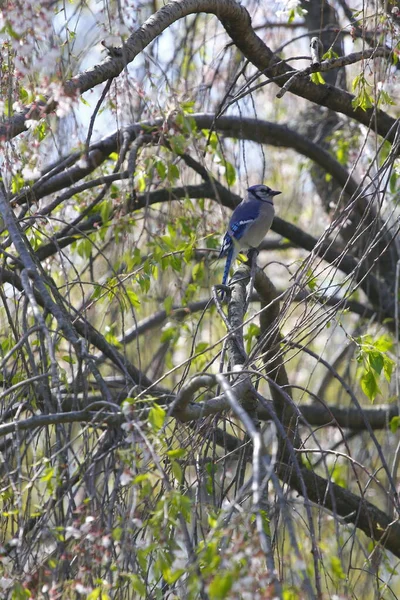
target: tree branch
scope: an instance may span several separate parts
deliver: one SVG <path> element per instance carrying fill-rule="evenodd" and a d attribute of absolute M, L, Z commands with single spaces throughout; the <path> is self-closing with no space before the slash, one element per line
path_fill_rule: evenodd
<path fill-rule="evenodd" d="M 234 0 L 176 0 L 163 6 L 129 37 L 124 46 L 121 56 L 106 58 L 103 62 L 72 78 L 64 84 L 65 94 L 72 96 L 81 94 L 106 81 L 119 75 L 128 63 L 133 61 L 135 57 L 173 23 L 191 14 L 204 13 L 215 14 L 235 44 L 247 59 L 269 78 L 279 78 L 279 85 L 283 86 L 289 77 L 288 72 L 292 72 L 292 68 L 284 61 L 280 60 L 255 33 L 251 26 L 251 20 L 247 10 Z M 351 106 L 354 96 L 341 89 L 328 85 L 316 85 L 307 78 L 298 78 L 291 86 L 292 92 L 314 103 L 344 114 L 369 127 L 373 124 L 380 135 L 391 141 L 394 135 L 393 128 L 396 121 L 381 110 L 375 107 L 364 110 Z M 47 102 L 30 106 L 21 113 L 13 117 L 4 125 L 0 127 L 0 137 L 10 139 L 26 129 L 25 121 L 27 117 L 33 118 L 47 114 L 56 108 L 56 102 L 50 98 Z"/>
<path fill-rule="evenodd" d="M 80 340 L 78 334 L 81 336 L 82 340 L 86 340 L 109 359 L 127 378 L 127 383 L 131 382 L 139 386 L 144 389 L 152 387 L 152 394 L 160 395 L 166 398 L 171 397 L 170 391 L 159 386 L 154 386 L 153 382 L 143 373 L 127 360 L 127 359 L 119 350 L 108 343 L 102 334 L 80 315 L 74 321 L 73 330 L 75 338 L 72 338 L 75 344 L 79 344 Z M 62 305 L 55 304 L 51 297 L 44 299 L 41 293 L 44 283 L 39 283 L 39 287 L 33 289 L 35 300 L 42 308 L 47 308 L 52 315 L 55 310 L 57 316 L 60 312 L 68 322 L 70 317 L 66 312 Z M 24 291 L 21 281 L 17 274 L 5 269 L 0 270 L 1 281 L 9 283 L 20 291 Z M 95 364 L 94 358 L 85 355 L 86 359 L 91 363 Z M 96 375 L 98 367 L 94 367 L 94 375 L 97 383 L 100 383 Z M 66 338 L 72 343 L 72 340 L 68 337 L 70 333 L 67 328 Z M 0 197 L 0 212 L 1 210 L 1 195 Z M 100 389 L 104 389 L 101 384 Z"/>
<path fill-rule="evenodd" d="M 321 146 L 286 125 L 244 117 L 226 116 L 216 118 L 214 114 L 199 113 L 190 115 L 195 121 L 198 129 L 212 129 L 222 133 L 226 136 L 282 148 L 290 148 L 312 160 L 327 172 L 349 196 L 361 191 L 359 184 L 339 162 L 327 151 Z M 62 160 L 67 167 L 60 172 L 57 168 L 53 177 L 48 172 L 30 187 L 25 189 L 12 199 L 12 203 L 20 205 L 29 202 L 38 201 L 48 195 L 68 187 L 66 199 L 83 190 L 81 185 L 71 189 L 71 184 L 76 183 L 86 177 L 108 158 L 111 153 L 116 152 L 121 145 L 121 139 L 122 135 L 131 141 L 135 140 L 142 130 L 153 132 L 153 143 L 158 145 L 164 119 L 158 119 L 151 121 L 141 121 L 114 133 L 91 145 L 89 152 L 89 158 L 83 166 L 79 160 L 80 154 L 71 155 L 71 161 L 66 158 Z M 111 181 L 129 176 L 128 172 L 98 178 L 99 185 Z M 49 210 L 45 207 L 37 215 L 49 214 Z M 54 208 L 64 199 L 62 197 Z M 85 187 L 89 182 L 81 184 Z"/>
<path fill-rule="evenodd" d="M 294 489 L 303 496 L 302 485 L 305 485 L 309 499 L 313 502 L 328 509 L 334 516 L 339 517 L 346 523 L 351 523 L 363 531 L 370 538 L 392 552 L 395 556 L 400 557 L 400 523 L 395 520 L 369 502 L 347 490 L 307 469 L 303 468 L 300 475 L 286 465 L 282 464 L 278 466 L 278 474 L 281 480 Z"/>

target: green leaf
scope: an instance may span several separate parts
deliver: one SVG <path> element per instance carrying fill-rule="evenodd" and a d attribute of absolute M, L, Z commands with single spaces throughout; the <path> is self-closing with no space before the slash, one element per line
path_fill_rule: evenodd
<path fill-rule="evenodd" d="M 200 343 L 196 344 L 195 351 L 196 354 L 206 351 L 206 350 L 209 346 L 209 343 L 207 342 L 198 342 Z"/>
<path fill-rule="evenodd" d="M 16 40 L 21 40 L 22 36 L 22 35 L 17 33 L 13 28 L 11 22 L 7 21 L 5 25 L 4 29 L 9 35 L 11 37 Z"/>
<path fill-rule="evenodd" d="M 45 470 L 44 475 L 39 479 L 43 482 L 47 482 L 51 481 L 55 474 L 55 471 L 53 467 L 47 467 Z"/>
<path fill-rule="evenodd" d="M 337 557 L 333 556 L 331 559 L 331 566 L 333 574 L 339 579 L 346 579 L 346 575 L 343 571 L 340 559 Z"/>
<path fill-rule="evenodd" d="M 149 291 L 151 282 L 150 283 L 150 278 L 149 274 L 145 273 L 143 273 L 138 277 L 137 281 L 140 287 L 142 292 L 146 293 Z"/>
<path fill-rule="evenodd" d="M 381 353 L 377 352 L 370 352 L 369 355 L 369 363 L 372 369 L 380 375 L 384 365 L 384 359 Z"/>
<path fill-rule="evenodd" d="M 235 183 L 236 179 L 236 171 L 231 162 L 225 161 L 225 178 L 227 182 L 228 185 L 231 186 Z"/>
<path fill-rule="evenodd" d="M 178 114 L 175 121 L 178 126 L 187 134 L 191 134 L 192 132 L 196 131 L 197 127 L 195 119 L 189 115 L 194 114 L 194 110 L 193 110 L 195 103 L 192 101 L 181 103 L 180 107 L 184 112 Z M 190 56 L 188 56 L 189 62 L 189 70 L 192 65 L 192 61 L 190 60 Z"/>
<path fill-rule="evenodd" d="M 29 589 L 23 587 L 20 583 L 16 583 L 14 586 L 12 593 L 12 597 L 11 595 L 12 600 L 25 600 L 31 598 L 31 594 L 29 590 Z"/>
<path fill-rule="evenodd" d="M 104 337 L 108 343 L 113 345 L 116 347 L 121 347 L 121 344 L 118 339 L 113 332 L 112 329 L 106 326 L 105 331 L 106 329 Z"/>
<path fill-rule="evenodd" d="M 193 246 L 192 244 L 188 244 L 185 249 L 184 252 L 183 256 L 184 260 L 185 263 L 188 264 L 190 263 L 193 256 Z"/>
<path fill-rule="evenodd" d="M 204 267 L 203 263 L 199 262 L 193 266 L 192 272 L 192 276 L 194 281 L 198 281 L 202 279 L 204 275 Z"/>
<path fill-rule="evenodd" d="M 172 183 L 179 178 L 180 174 L 179 169 L 176 164 L 169 164 L 168 167 L 168 181 Z"/>
<path fill-rule="evenodd" d="M 187 454 L 187 450 L 183 448 L 176 448 L 178 449 L 171 450 L 166 452 L 167 456 L 168 456 L 173 459 L 178 459 L 182 458 Z"/>
<path fill-rule="evenodd" d="M 171 313 L 173 305 L 173 300 L 172 296 L 167 296 L 164 301 L 164 307 L 166 311 L 167 315 L 168 315 Z"/>
<path fill-rule="evenodd" d="M 300 596 L 299 595 L 295 590 L 290 587 L 288 588 L 285 586 L 286 589 L 284 589 L 282 598 L 284 599 L 282 600 L 299 600 Z"/>
<path fill-rule="evenodd" d="M 271 536 L 270 521 L 267 511 L 263 510 L 260 510 L 260 514 L 262 519 L 263 529 L 266 534 L 266 535 Z"/>
<path fill-rule="evenodd" d="M 358 93 L 352 101 L 352 105 L 354 109 L 360 108 L 365 111 L 373 106 L 373 101 L 367 90 L 367 87 L 371 87 L 367 81 L 362 73 L 355 77 L 352 83 L 352 88 L 354 92 L 358 88 Z"/>
<path fill-rule="evenodd" d="M 398 430 L 400 426 L 400 416 L 394 416 L 390 421 L 389 425 L 392 433 L 396 433 Z"/>
<path fill-rule="evenodd" d="M 129 301 L 134 308 L 139 308 L 141 303 L 139 298 L 136 292 L 133 291 L 133 289 L 129 288 L 128 287 L 126 291 Z"/>
<path fill-rule="evenodd" d="M 309 267 L 307 270 L 307 276 L 309 279 L 308 278 L 307 284 L 312 292 L 313 291 L 317 288 L 317 280 L 313 272 Z"/>
<path fill-rule="evenodd" d="M 132 586 L 132 590 L 136 591 L 141 597 L 146 597 L 146 587 L 142 580 L 138 575 L 134 574 L 130 574 L 129 577 L 130 582 Z"/>
<path fill-rule="evenodd" d="M 90 238 L 85 238 L 77 243 L 76 249 L 79 256 L 85 259 L 89 259 L 91 255 L 93 247 L 92 240 L 91 242 Z"/>
<path fill-rule="evenodd" d="M 124 531 L 125 530 L 121 527 L 115 527 L 112 531 L 112 539 L 116 541 L 120 541 L 122 538 Z"/>
<path fill-rule="evenodd" d="M 372 402 L 376 397 L 380 390 L 377 383 L 376 378 L 372 370 L 366 370 L 364 374 L 361 379 L 361 389 Z"/>
<path fill-rule="evenodd" d="M 337 138 L 335 139 L 336 145 L 336 155 L 337 159 L 342 165 L 346 165 L 348 160 L 349 152 L 351 148 L 349 139 L 348 141 L 342 138 Z"/>
<path fill-rule="evenodd" d="M 42 142 L 45 137 L 46 137 L 48 130 L 48 126 L 46 122 L 42 121 L 33 129 L 33 133 L 36 138 L 37 138 L 39 142 Z"/>
<path fill-rule="evenodd" d="M 179 463 L 175 460 L 170 460 L 171 464 L 172 472 L 177 482 L 180 483 L 182 482 L 183 474 L 182 468 L 181 467 Z"/>
<path fill-rule="evenodd" d="M 182 257 L 177 255 L 172 255 L 170 258 L 170 265 L 176 272 L 180 273 L 182 270 L 182 266 L 183 260 L 182 262 Z"/>
<path fill-rule="evenodd" d="M 382 104 L 390 105 L 394 105 L 396 104 L 388 93 L 387 91 L 381 90 L 379 97 L 379 103 Z"/>
<path fill-rule="evenodd" d="M 23 178 L 20 174 L 16 173 L 12 178 L 11 183 L 11 190 L 13 194 L 15 194 L 19 192 L 25 184 L 25 182 Z"/>
<path fill-rule="evenodd" d="M 184 153 L 186 149 L 186 146 L 187 142 L 185 136 L 181 134 L 175 134 L 169 138 L 169 141 L 172 149 L 175 153 L 180 155 Z"/>
<path fill-rule="evenodd" d="M 155 160 L 155 164 L 157 172 L 161 180 L 164 180 L 166 176 L 167 170 L 166 165 L 162 161 L 158 159 L 159 160 Z"/>
<path fill-rule="evenodd" d="M 66 362 L 70 364 L 76 364 L 76 360 L 72 357 L 68 355 L 64 355 L 63 357 L 62 355 L 62 359 Z"/>
<path fill-rule="evenodd" d="M 209 586 L 209 595 L 212 600 L 222 600 L 227 599 L 233 584 L 233 575 L 229 572 L 224 573 L 220 573 L 215 576 L 211 582 Z"/>
<path fill-rule="evenodd" d="M 177 332 L 177 328 L 172 325 L 170 325 L 163 328 L 160 338 L 161 343 L 172 341 L 175 337 Z"/>
<path fill-rule="evenodd" d="M 109 200 L 104 200 L 100 205 L 99 209 L 101 218 L 103 224 L 107 222 L 109 219 L 113 211 L 113 203 Z"/>
<path fill-rule="evenodd" d="M 166 411 L 159 405 L 155 404 L 149 411 L 149 422 L 152 427 L 153 431 L 156 432 L 160 430 L 163 426 L 165 421 L 166 415 Z"/>
<path fill-rule="evenodd" d="M 353 79 L 352 84 L 352 91 L 356 91 L 355 90 L 360 84 L 363 79 L 362 75 L 358 75 Z"/>
<path fill-rule="evenodd" d="M 334 58 L 339 58 L 339 55 L 331 48 L 329 48 L 327 52 L 323 54 L 322 59 L 323 60 L 328 60 Z"/>
<path fill-rule="evenodd" d="M 166 582 L 171 585 L 173 584 L 186 572 L 185 569 L 178 569 L 174 571 L 173 571 L 168 567 L 164 569 L 163 570 L 163 576 Z"/>
<path fill-rule="evenodd" d="M 331 473 L 331 477 L 333 482 L 341 487 L 346 488 L 347 486 L 347 480 L 346 478 L 347 472 L 343 466 L 339 464 L 335 464 L 335 465 Z"/>
<path fill-rule="evenodd" d="M 393 342 L 391 338 L 387 335 L 384 334 L 377 339 L 374 345 L 376 349 L 380 351 L 381 352 L 386 352 L 392 349 L 393 347 Z"/>
<path fill-rule="evenodd" d="M 141 170 L 138 170 L 135 174 L 135 179 L 138 189 L 140 193 L 144 192 L 146 188 L 146 182 L 147 176 L 145 172 Z"/>
<path fill-rule="evenodd" d="M 387 381 L 390 382 L 391 380 L 392 375 L 394 366 L 395 366 L 395 362 L 391 359 L 385 356 L 384 359 L 384 363 L 383 367 L 384 375 Z"/>
<path fill-rule="evenodd" d="M 373 106 L 372 99 L 370 95 L 368 93 L 365 89 L 360 90 L 360 92 L 352 101 L 352 105 L 354 109 L 360 108 L 365 111 Z"/>
<path fill-rule="evenodd" d="M 315 84 L 318 85 L 325 84 L 325 81 L 323 77 L 320 72 L 315 72 L 317 73 L 312 73 L 310 76 L 311 81 Z"/>
<path fill-rule="evenodd" d="M 23 104 L 24 103 L 28 103 L 29 101 L 29 94 L 27 90 L 21 86 L 19 90 L 19 97 Z"/>
<path fill-rule="evenodd" d="M 393 171 L 393 172 L 390 177 L 390 190 L 393 195 L 397 190 L 397 183 L 398 175 L 396 171 Z"/>
<path fill-rule="evenodd" d="M 208 139 L 208 144 L 213 151 L 217 149 L 219 141 L 216 132 L 213 131 L 210 136 L 210 131 L 206 129 L 201 130 L 201 131 L 207 141 Z"/>
<path fill-rule="evenodd" d="M 249 326 L 244 338 L 246 342 L 246 353 L 250 353 L 253 340 L 259 336 L 260 334 L 260 330 L 259 326 L 253 323 L 252 322 Z"/>

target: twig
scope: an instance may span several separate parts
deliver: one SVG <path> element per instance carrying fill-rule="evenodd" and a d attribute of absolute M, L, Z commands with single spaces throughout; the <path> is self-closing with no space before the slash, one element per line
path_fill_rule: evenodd
<path fill-rule="evenodd" d="M 281 89 L 276 95 L 277 98 L 282 98 L 284 95 L 298 78 L 305 77 L 316 72 L 325 72 L 334 69 L 340 68 L 366 59 L 382 57 L 389 57 L 393 54 L 391 51 L 385 48 L 378 47 L 378 48 L 371 49 L 324 61 L 320 63 L 315 63 L 308 67 L 294 73 L 286 82 Z"/>
<path fill-rule="evenodd" d="M 107 82 L 97 103 L 93 113 L 90 120 L 87 136 L 85 144 L 85 153 L 87 161 L 89 161 L 89 147 L 90 141 L 93 131 L 95 120 L 99 110 L 112 84 L 113 78 L 110 78 Z"/>
<path fill-rule="evenodd" d="M 216 379 L 214 375 L 208 374 L 205 374 L 194 377 L 183 385 L 175 400 L 172 403 L 168 411 L 168 414 L 178 417 L 185 412 L 187 407 L 192 400 L 197 391 L 201 388 L 210 388 L 216 384 Z"/>

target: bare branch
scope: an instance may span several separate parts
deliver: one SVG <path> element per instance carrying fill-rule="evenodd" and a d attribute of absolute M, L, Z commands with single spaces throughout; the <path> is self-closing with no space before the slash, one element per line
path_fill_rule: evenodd
<path fill-rule="evenodd" d="M 320 72 L 325 72 L 353 64 L 362 60 L 380 57 L 389 57 L 393 54 L 385 48 L 379 47 L 343 56 L 320 62 L 312 57 L 312 62 L 311 66 L 295 72 L 284 84 L 281 89 L 277 94 L 277 98 L 282 98 L 287 91 L 292 88 L 294 83 L 300 78 L 307 77 L 313 73 Z M 390 139 L 394 140 L 394 135 L 392 135 Z"/>
<path fill-rule="evenodd" d="M 130 36 L 126 43 L 121 57 L 109 57 L 100 64 L 72 78 L 64 84 L 65 93 L 72 96 L 86 91 L 120 74 L 126 65 L 133 61 L 136 56 L 174 22 L 189 15 L 203 12 L 215 14 L 243 55 L 270 79 L 282 76 L 280 85 L 284 85 L 288 77 L 287 73 L 293 70 L 284 61 L 280 61 L 255 33 L 251 26 L 251 20 L 246 9 L 233 0 L 176 0 L 165 5 Z M 390 141 L 394 138 L 393 128 L 396 120 L 375 107 L 363 110 L 359 107 L 354 110 L 352 103 L 354 96 L 341 89 L 326 85 L 316 85 L 305 78 L 298 78 L 291 87 L 292 92 L 315 103 L 346 115 L 369 127 L 373 124 L 380 135 Z M 8 140 L 26 130 L 25 119 L 50 113 L 56 106 L 55 100 L 50 99 L 45 103 L 32 105 L 0 127 L 0 137 Z M 381 49 L 386 57 L 387 49 Z"/>

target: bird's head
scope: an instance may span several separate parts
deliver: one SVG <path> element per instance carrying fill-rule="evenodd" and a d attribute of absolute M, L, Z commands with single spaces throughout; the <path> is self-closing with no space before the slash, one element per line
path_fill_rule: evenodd
<path fill-rule="evenodd" d="M 261 201 L 264 202 L 272 203 L 273 197 L 281 193 L 280 191 L 273 191 L 270 187 L 260 184 L 258 185 L 254 185 L 248 188 L 248 193 L 250 197 L 252 196 Z"/>

